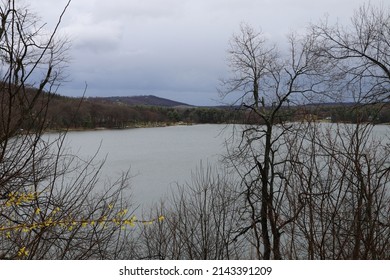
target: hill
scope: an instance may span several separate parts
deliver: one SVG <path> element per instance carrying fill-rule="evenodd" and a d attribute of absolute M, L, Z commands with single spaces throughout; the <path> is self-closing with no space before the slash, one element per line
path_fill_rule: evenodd
<path fill-rule="evenodd" d="M 131 106 L 138 106 L 142 105 L 145 106 L 168 107 L 194 107 L 191 105 L 187 104 L 155 96 L 151 95 L 145 95 L 141 96 L 125 96 L 103 97 L 99 97 L 93 98 L 93 99 L 111 102 L 113 103 Z"/>
<path fill-rule="evenodd" d="M 235 121 L 240 112 L 232 109 L 225 109 L 209 107 L 198 107 L 175 101 L 154 96 L 104 97 L 77 98 L 58 95 L 50 95 L 50 101 L 47 111 L 46 117 L 48 130 L 60 130 L 66 128 L 76 129 L 113 128 L 121 128 L 151 126 L 168 125 L 178 123 L 230 123 Z M 43 111 L 38 105 L 45 102 L 37 102 L 37 111 Z"/>

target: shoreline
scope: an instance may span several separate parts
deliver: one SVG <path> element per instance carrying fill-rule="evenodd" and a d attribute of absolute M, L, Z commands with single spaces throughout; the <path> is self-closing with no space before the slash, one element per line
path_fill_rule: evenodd
<path fill-rule="evenodd" d="M 193 123 L 183 122 L 156 122 L 140 123 L 123 127 L 105 127 L 85 128 L 81 127 L 77 128 L 71 128 L 51 129 L 45 130 L 44 133 L 51 133 L 72 132 L 94 131 L 113 130 L 125 130 L 129 129 L 148 128 L 160 128 L 164 127 L 183 126 L 191 126 L 195 125 L 206 124 L 206 123 Z M 357 123 L 345 122 L 332 122 L 328 120 L 324 119 L 319 119 L 311 122 L 318 123 L 341 124 L 355 124 Z M 360 124 L 370 124 L 374 126 L 381 125 L 389 126 L 390 123 L 370 123 L 366 122 Z M 223 124 L 227 125 L 232 124 L 238 124 L 236 123 L 207 123 L 209 124 Z M 302 121 L 305 122 L 309 122 L 311 121 Z M 253 125 L 252 123 L 247 125 Z"/>
<path fill-rule="evenodd" d="M 197 125 L 197 123 L 175 122 L 170 123 L 162 122 L 152 122 L 150 123 L 141 123 L 127 126 L 123 127 L 104 127 L 86 128 L 88 127 L 71 128 L 51 129 L 45 130 L 45 133 L 50 133 L 71 132 L 75 132 L 92 131 L 113 130 L 124 130 L 128 129 L 149 128 L 167 127 L 176 126 L 188 126 Z"/>

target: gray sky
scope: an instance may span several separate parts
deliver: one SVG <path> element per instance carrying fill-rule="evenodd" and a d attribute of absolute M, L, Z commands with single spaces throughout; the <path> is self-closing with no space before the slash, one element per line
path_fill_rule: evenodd
<path fill-rule="evenodd" d="M 280 44 L 284 43 L 287 34 L 292 31 L 303 32 L 310 22 L 317 22 L 328 14 L 331 21 L 347 22 L 355 9 L 367 1 L 361 0 L 109 0 L 72 0 L 61 27 L 61 33 L 71 38 L 72 46 L 70 53 L 71 61 L 68 69 L 69 79 L 58 92 L 65 95 L 81 96 L 86 82 L 88 85 L 87 96 L 154 95 L 196 105 L 214 105 L 220 102 L 216 89 L 219 83 L 219 79 L 227 76 L 226 50 L 232 34 L 238 31 L 241 22 L 245 22 L 257 29 L 261 29 L 271 41 Z M 67 0 L 29 0 L 28 5 L 50 26 L 55 22 Z M 381 4 L 384 0 L 371 0 L 371 4 Z"/>

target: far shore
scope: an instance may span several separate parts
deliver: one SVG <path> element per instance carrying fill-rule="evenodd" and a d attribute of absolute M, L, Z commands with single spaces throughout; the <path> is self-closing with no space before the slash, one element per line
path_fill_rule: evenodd
<path fill-rule="evenodd" d="M 155 128 L 160 127 L 181 126 L 186 126 L 197 125 L 197 123 L 177 122 L 150 122 L 148 123 L 138 123 L 133 125 L 129 125 L 121 127 L 97 127 L 93 128 L 83 127 L 65 128 L 57 129 L 51 129 L 44 131 L 47 133 L 65 132 L 90 131 L 111 130 L 133 129 L 142 128 Z"/>
<path fill-rule="evenodd" d="M 128 129 L 149 128 L 169 127 L 176 126 L 190 126 L 194 125 L 207 124 L 207 123 L 193 123 L 185 122 L 179 121 L 181 122 L 156 122 L 138 123 L 121 127 L 96 127 L 92 128 L 86 127 L 62 128 L 58 129 L 51 129 L 45 130 L 45 133 L 50 133 L 71 132 L 93 131 L 112 130 L 124 130 Z M 337 122 L 333 122 L 327 119 L 320 119 L 316 120 L 305 120 L 302 122 L 326 123 L 337 123 Z M 362 123 L 360 124 L 384 125 L 390 125 L 390 123 L 370 123 Z M 233 124 L 240 124 L 238 123 L 208 123 L 210 124 L 226 124 L 224 125 Z M 338 122 L 344 124 L 355 124 L 348 122 Z M 246 124 L 241 124 L 244 125 Z M 250 125 L 252 124 L 247 124 Z"/>

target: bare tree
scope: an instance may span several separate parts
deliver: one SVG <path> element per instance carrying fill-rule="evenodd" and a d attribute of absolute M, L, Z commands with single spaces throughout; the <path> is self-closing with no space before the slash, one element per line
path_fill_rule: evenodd
<path fill-rule="evenodd" d="M 143 254 L 142 258 L 163 259 L 215 259 L 235 259 L 250 258 L 244 238 L 235 239 L 235 232 L 239 222 L 239 204 L 237 199 L 237 184 L 233 178 L 223 171 L 216 172 L 209 166 L 200 168 L 192 177 L 190 182 L 173 190 L 171 198 L 154 211 L 151 212 L 151 217 L 164 213 L 165 217 L 164 223 L 159 223 L 143 228 L 140 241 Z"/>
<path fill-rule="evenodd" d="M 388 183 L 388 169 L 386 159 L 387 147 L 372 138 L 372 126 L 360 124 L 360 108 L 354 108 L 357 117 L 355 126 L 344 126 L 336 130 L 316 124 L 309 113 L 299 117 L 290 115 L 289 106 L 318 96 L 327 100 L 352 100 L 363 104 L 386 100 L 389 92 L 389 12 L 364 6 L 353 17 L 351 29 L 323 24 L 312 27 L 311 32 L 303 38 L 291 35 L 288 57 L 278 53 L 275 46 L 267 44 L 265 36 L 244 25 L 238 35 L 233 36 L 229 52 L 232 77 L 223 81 L 221 93 L 226 94 L 239 93 L 238 101 L 251 118 L 253 125 L 247 126 L 236 134 L 237 141 L 233 143 L 228 159 L 242 179 L 242 217 L 249 224 L 237 230 L 237 236 L 248 235 L 258 258 L 274 258 L 345 259 L 352 258 L 367 259 L 388 258 L 386 251 L 389 245 L 388 234 L 389 196 L 386 190 Z"/>
<path fill-rule="evenodd" d="M 244 188 L 242 195 L 245 200 L 243 214 L 248 220 L 248 225 L 240 230 L 237 235 L 253 232 L 256 257 L 267 259 L 273 258 L 278 259 L 282 258 L 281 251 L 281 237 L 284 227 L 289 223 L 293 222 L 301 208 L 296 208 L 294 213 L 282 213 L 287 203 L 286 199 L 285 177 L 282 172 L 285 163 L 286 145 L 283 141 L 284 134 L 295 133 L 300 130 L 301 124 L 285 123 L 288 118 L 290 105 L 300 103 L 305 98 L 306 94 L 311 94 L 321 90 L 320 68 L 321 58 L 312 51 L 312 37 L 302 38 L 293 35 L 289 37 L 290 48 L 288 57 L 278 52 L 275 46 L 268 46 L 265 36 L 256 32 L 249 26 L 243 24 L 239 35 L 233 36 L 229 53 L 232 77 L 223 82 L 222 92 L 226 94 L 241 93 L 242 107 L 249 112 L 257 124 L 248 126 L 240 133 L 238 146 L 231 153 L 229 158 L 242 178 L 242 184 Z"/>
<path fill-rule="evenodd" d="M 332 71 L 332 79 L 329 80 L 338 91 L 343 93 L 348 101 L 352 101 L 364 103 L 371 103 L 375 102 L 388 101 L 390 86 L 390 8 L 381 6 L 377 7 L 368 4 L 362 6 L 355 13 L 351 19 L 351 24 L 347 26 L 343 26 L 339 24 L 333 25 L 329 24 L 327 20 L 311 27 L 311 32 L 316 38 L 317 54 L 322 56 L 335 65 Z M 340 84 L 335 82 L 340 80 Z"/>
<path fill-rule="evenodd" d="M 31 259 L 88 259 L 92 258 L 109 259 L 121 258 L 124 249 L 128 246 L 126 237 L 132 232 L 122 227 L 134 224 L 135 220 L 131 215 L 129 199 L 124 191 L 128 188 L 128 178 L 126 174 L 116 182 L 103 188 L 98 176 L 101 165 L 96 165 L 92 160 L 83 160 L 69 153 L 64 145 L 65 133 L 50 137 L 44 134 L 48 121 L 46 117 L 51 98 L 60 84 L 68 46 L 67 41 L 57 37 L 57 31 L 70 0 L 64 8 L 52 33 L 46 35 L 44 25 L 28 9 L 18 6 L 14 0 L 3 0 L 0 4 L 0 72 L 1 76 L 0 87 L 0 247 L 0 259 L 26 258 Z"/>
<path fill-rule="evenodd" d="M 290 205 L 302 205 L 302 209 L 296 221 L 286 229 L 287 257 L 294 259 L 388 259 L 389 237 L 390 226 L 388 222 L 390 197 L 387 190 L 389 183 L 388 148 L 374 132 L 374 127 L 369 124 L 343 124 L 311 123 L 300 136 L 300 141 L 290 142 L 289 149 L 291 158 L 289 162 L 290 176 L 288 182 L 292 191 L 300 195 L 290 198 L 299 200 Z"/>
<path fill-rule="evenodd" d="M 368 4 L 360 7 L 354 14 L 349 25 L 343 26 L 339 24 L 331 25 L 327 20 L 311 27 L 315 55 L 324 58 L 324 62 L 333 66 L 328 73 L 324 73 L 325 86 L 331 101 L 336 96 L 331 93 L 340 93 L 343 101 L 353 101 L 359 105 L 344 110 L 354 110 L 356 126 L 347 125 L 339 126 L 326 134 L 322 131 L 318 131 L 317 136 L 311 138 L 312 143 L 316 143 L 310 153 L 313 160 L 308 162 L 315 163 L 311 170 L 318 170 L 317 166 L 322 166 L 317 175 L 327 180 L 316 186 L 324 186 L 321 190 L 317 189 L 315 199 L 317 207 L 311 208 L 309 216 L 313 217 L 314 225 L 305 221 L 306 225 L 310 224 L 310 240 L 316 246 L 311 246 L 310 253 L 318 249 L 314 255 L 321 258 L 342 258 L 367 259 L 390 258 L 387 253 L 389 244 L 389 208 L 388 177 L 387 146 L 375 137 L 372 125 L 361 123 L 362 105 L 378 103 L 377 112 L 372 112 L 369 121 L 374 121 L 384 104 L 388 101 L 390 88 L 390 11 L 388 7 L 376 7 Z M 314 221 L 322 221 L 320 225 Z M 318 164 L 322 161 L 328 164 Z M 311 201 L 315 196 L 310 196 Z"/>

